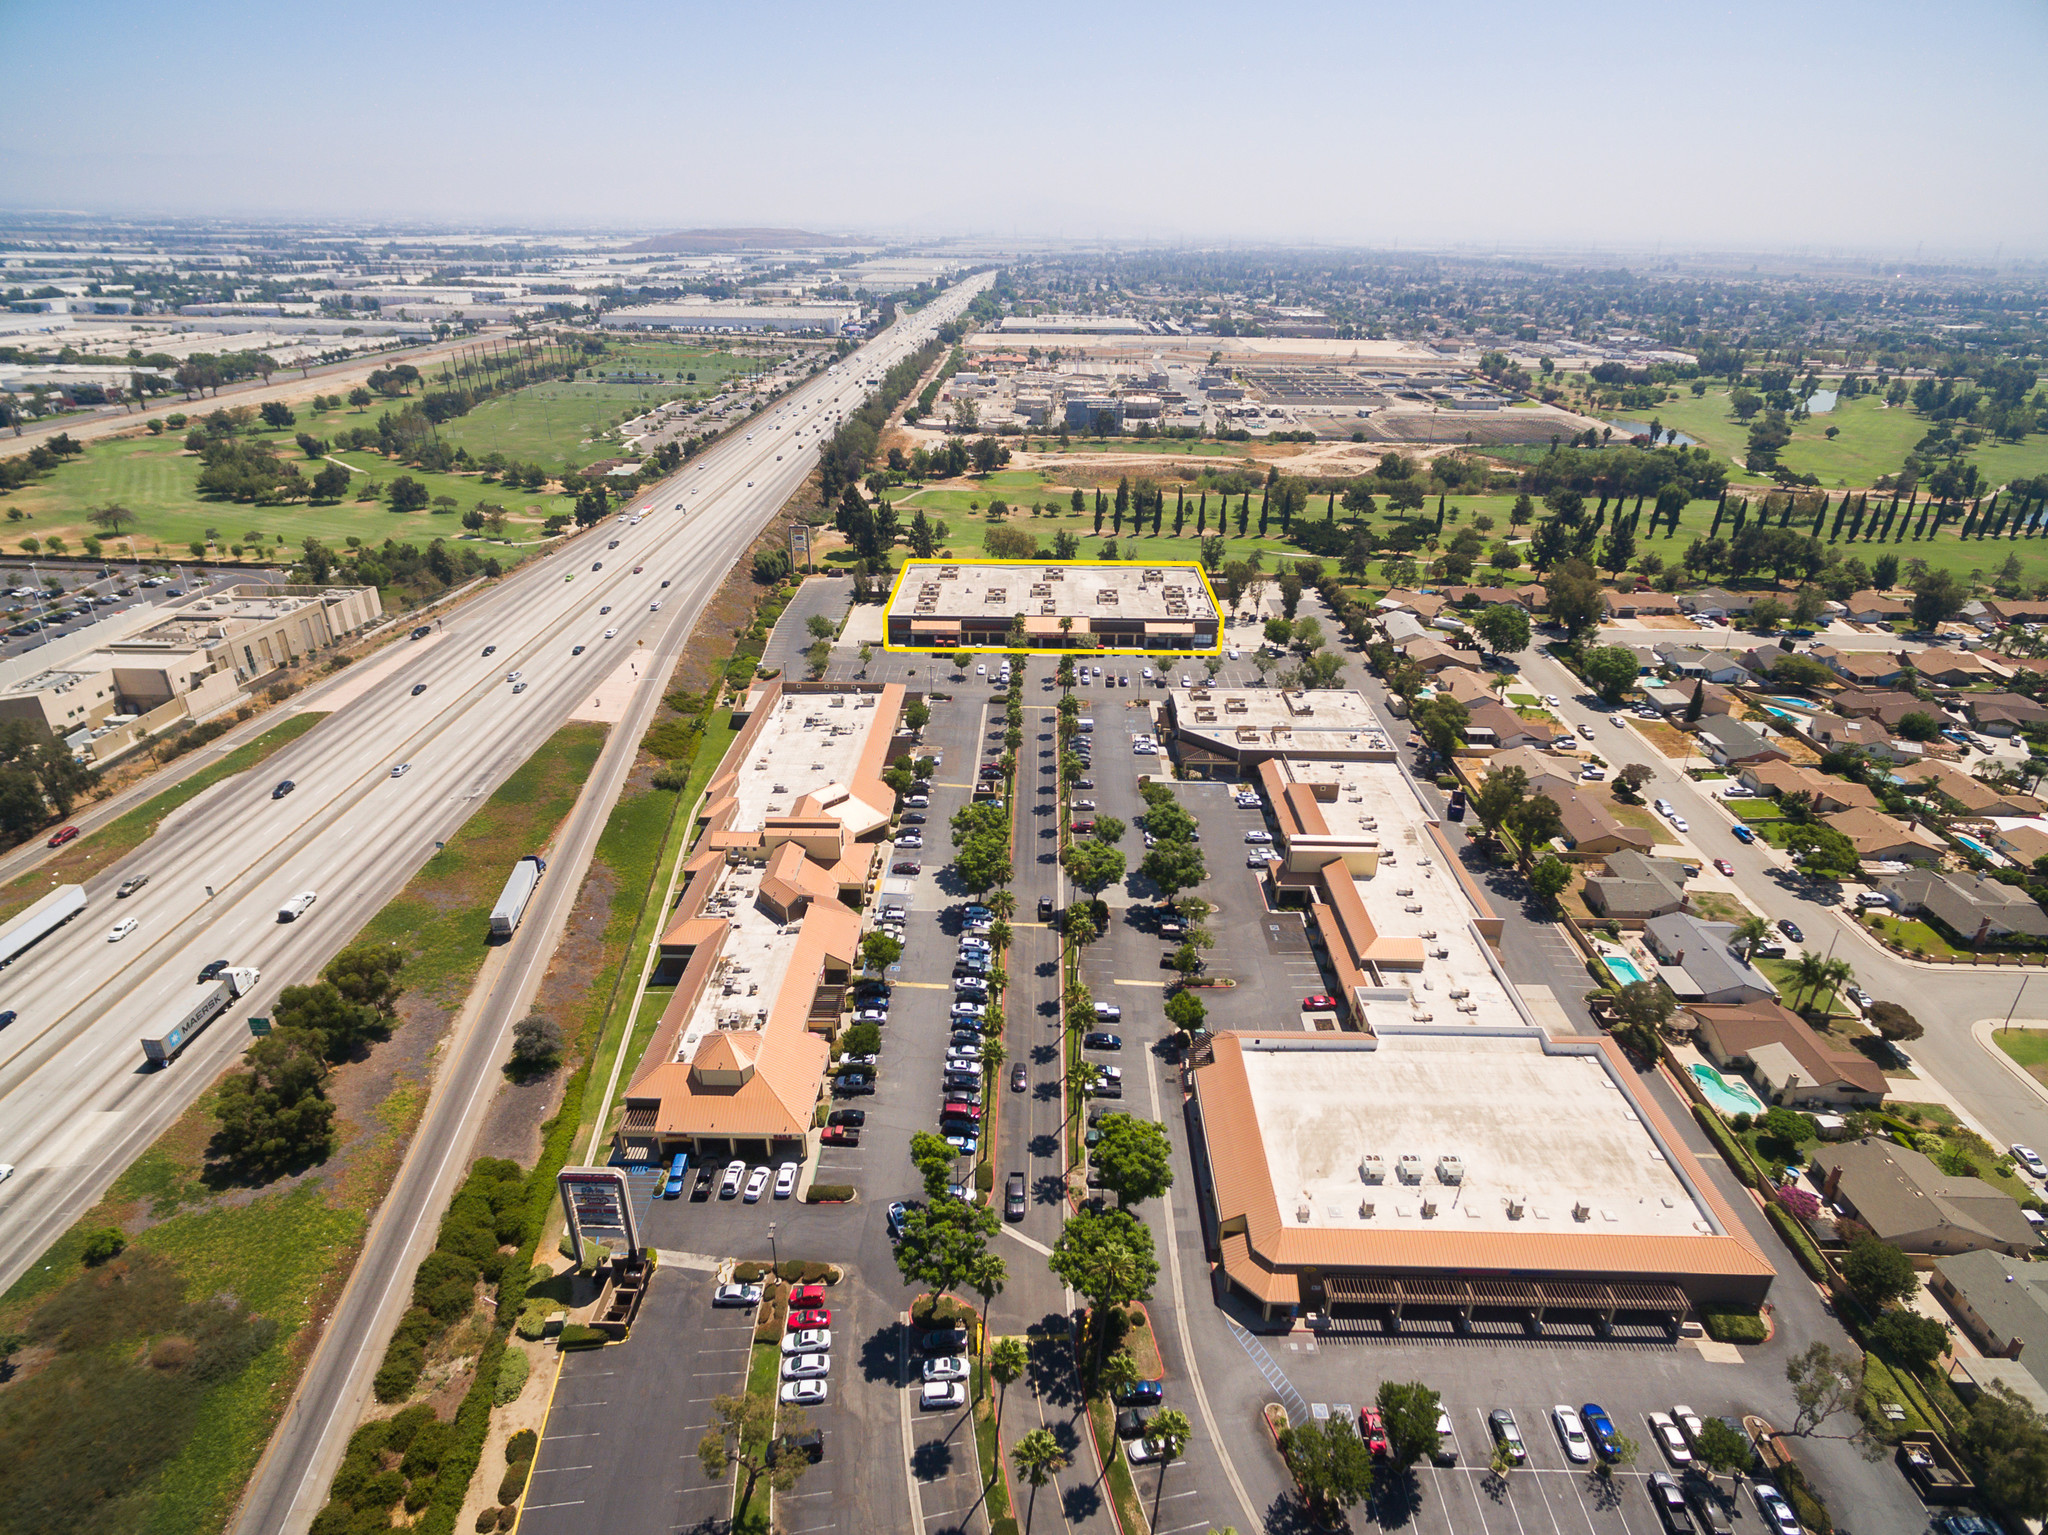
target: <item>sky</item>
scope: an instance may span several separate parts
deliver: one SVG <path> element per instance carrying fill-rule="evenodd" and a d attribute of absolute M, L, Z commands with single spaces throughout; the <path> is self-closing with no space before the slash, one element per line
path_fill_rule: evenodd
<path fill-rule="evenodd" d="M 1726 0 L 1722 3 L 1539 4 L 1486 0 L 1071 4 L 656 4 L 625 0 L 286 4 L 97 0 L 89 15 L 49 0 L 0 0 L 0 50 L 11 85 L 0 207 L 105 213 L 615 228 L 775 226 L 864 235 L 1334 245 L 2048 257 L 2048 7 L 2039 0 Z"/>

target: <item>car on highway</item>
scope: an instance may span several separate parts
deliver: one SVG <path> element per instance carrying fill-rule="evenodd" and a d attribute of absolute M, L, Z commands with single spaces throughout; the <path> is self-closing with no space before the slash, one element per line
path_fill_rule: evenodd
<path fill-rule="evenodd" d="M 420 683 L 413 686 L 411 690 L 411 696 L 417 697 L 424 693 L 428 685 L 424 683 Z"/>
<path fill-rule="evenodd" d="M 671 583 L 669 580 L 665 579 L 660 583 L 662 588 L 668 588 Z"/>
<path fill-rule="evenodd" d="M 407 762 L 402 762 L 394 765 L 390 771 L 390 777 L 397 778 L 404 776 L 410 769 L 411 764 Z"/>
<path fill-rule="evenodd" d="M 1488 1428 L 1496 1444 L 1504 1449 L 1513 1463 L 1519 1465 L 1527 1461 L 1527 1452 L 1514 1415 L 1510 1408 L 1495 1409 L 1488 1417 Z"/>
<path fill-rule="evenodd" d="M 616 627 L 611 627 L 606 630 L 603 637 L 606 639 L 615 638 L 619 631 Z"/>
<path fill-rule="evenodd" d="M 278 910 L 278 922 L 283 923 L 294 922 L 312 907 L 317 899 L 317 892 L 308 890 L 294 896 Z"/>
<path fill-rule="evenodd" d="M 632 573 L 639 574 L 644 571 L 644 565 L 636 565 L 633 569 Z"/>
<path fill-rule="evenodd" d="M 1569 1459 L 1578 1464 L 1591 1461 L 1591 1445 L 1578 1414 L 1570 1405 L 1558 1404 L 1552 1408 L 1551 1417 L 1556 1433 Z"/>
<path fill-rule="evenodd" d="M 520 694 L 527 690 L 528 684 L 521 680 L 520 682 L 514 683 L 511 690 L 513 694 Z"/>
<path fill-rule="evenodd" d="M 762 1286 L 757 1283 L 730 1283 L 719 1286 L 714 1293 L 713 1306 L 723 1308 L 751 1308 L 759 1305 L 762 1298 Z"/>
<path fill-rule="evenodd" d="M 602 561 L 595 561 L 591 568 L 593 572 L 600 571 L 602 568 Z"/>
<path fill-rule="evenodd" d="M 662 605 L 662 601 L 658 599 L 650 603 L 649 612 L 659 611 Z"/>
<path fill-rule="evenodd" d="M 1723 875 L 1732 877 L 1735 873 L 1734 867 L 1730 861 L 1724 858 L 1716 858 L 1712 861 L 1717 871 Z"/>
<path fill-rule="evenodd" d="M 583 644 L 576 644 L 572 649 L 572 656 L 581 655 L 587 647 Z"/>
<path fill-rule="evenodd" d="M 1792 942 L 1803 942 L 1803 932 L 1796 922 L 1789 919 L 1780 919 L 1777 924 L 1781 932 Z"/>
<path fill-rule="evenodd" d="M 800 1379 L 786 1381 L 780 1386 L 778 1395 L 781 1403 L 801 1407 L 820 1406 L 828 1400 L 829 1392 L 828 1382 L 822 1379 Z"/>
<path fill-rule="evenodd" d="M 723 1172 L 718 1193 L 721 1199 L 737 1197 L 747 1170 L 744 1160 L 735 1160 L 728 1163 Z"/>
<path fill-rule="evenodd" d="M 295 781 L 286 779 L 279 782 L 272 791 L 273 800 L 281 799 L 293 791 L 296 786 Z"/>
<path fill-rule="evenodd" d="M 750 1203 L 758 1202 L 768 1185 L 771 1177 L 770 1169 L 764 1165 L 753 1168 L 747 1180 L 743 1195 L 744 1202 Z"/>
<path fill-rule="evenodd" d="M 515 669 L 507 673 L 505 680 L 509 683 L 519 681 L 523 674 L 523 669 Z"/>
<path fill-rule="evenodd" d="M 55 833 L 47 840 L 47 846 L 51 848 L 61 847 L 76 839 L 81 834 L 77 826 L 65 826 Z"/>
<path fill-rule="evenodd" d="M 145 873 L 131 877 L 118 887 L 116 894 L 117 899 L 123 899 L 133 895 L 149 883 L 151 877 Z"/>
<path fill-rule="evenodd" d="M 482 657 L 487 658 L 495 653 L 497 647 L 494 643 L 484 647 L 481 653 Z"/>
<path fill-rule="evenodd" d="M 224 959 L 212 961 L 202 967 L 198 973 L 197 980 L 201 984 L 214 980 L 230 967 L 230 962 Z"/>
<path fill-rule="evenodd" d="M 610 604 L 600 606 L 599 612 L 599 616 L 606 616 L 613 610 Z"/>
<path fill-rule="evenodd" d="M 121 941 L 134 932 L 139 926 L 139 920 L 134 918 L 127 918 L 115 924 L 110 931 L 108 937 L 108 942 L 117 942 Z"/>

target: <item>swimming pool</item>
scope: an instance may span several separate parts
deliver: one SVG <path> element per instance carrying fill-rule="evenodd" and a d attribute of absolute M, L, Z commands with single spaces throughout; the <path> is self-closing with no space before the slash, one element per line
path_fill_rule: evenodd
<path fill-rule="evenodd" d="M 1970 836 L 1959 832 L 1951 832 L 1952 837 L 1955 841 L 1972 851 L 1987 858 L 1994 856 L 1993 850 Z"/>
<path fill-rule="evenodd" d="M 1635 963 L 1625 956 L 1603 955 L 1603 963 L 1620 984 L 1627 985 L 1643 981 L 1647 978 Z"/>
<path fill-rule="evenodd" d="M 1731 1081 L 1706 1063 L 1694 1063 L 1689 1070 L 1709 1102 L 1716 1110 L 1727 1118 L 1741 1112 L 1756 1115 L 1764 1112 L 1765 1105 L 1746 1084 L 1738 1080 Z"/>

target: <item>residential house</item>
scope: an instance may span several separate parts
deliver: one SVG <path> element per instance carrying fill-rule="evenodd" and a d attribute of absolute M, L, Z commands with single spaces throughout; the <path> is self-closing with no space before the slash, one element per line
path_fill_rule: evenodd
<path fill-rule="evenodd" d="M 1467 703 L 1468 726 L 1466 732 L 1468 744 L 1475 746 L 1492 746 L 1497 749 L 1524 746 L 1548 746 L 1561 735 L 1570 736 L 1569 728 L 1551 719 L 1526 720 L 1498 700 L 1489 696 Z"/>
<path fill-rule="evenodd" d="M 1966 948 L 2011 937 L 2048 938 L 2048 913 L 2022 889 L 1970 874 L 1918 869 L 1883 880 L 1880 887 L 1892 895 L 1901 913 L 1922 915 Z"/>
<path fill-rule="evenodd" d="M 1574 781 L 1563 778 L 1560 769 L 1568 764 L 1533 747 L 1524 746 L 1497 751 L 1484 762 L 1484 770 L 1487 776 L 1513 768 L 1520 768 L 1530 784 L 1547 777 L 1556 777 L 1568 786 Z"/>
<path fill-rule="evenodd" d="M 1425 673 L 1433 674 L 1453 666 L 1462 665 L 1468 653 L 1462 653 L 1434 639 L 1422 637 L 1410 641 L 1399 647 L 1402 655 L 1422 668 Z"/>
<path fill-rule="evenodd" d="M 1520 604 L 1522 588 L 1487 586 L 1449 586 L 1439 587 L 1439 591 L 1452 605 L 1462 608 L 1475 608 L 1506 604 Z"/>
<path fill-rule="evenodd" d="M 1881 803 L 1874 791 L 1861 784 L 1781 761 L 1764 761 L 1745 766 L 1737 776 L 1739 781 L 1753 792 L 1779 798 L 1796 793 L 1807 794 L 1814 810 L 1823 814 L 1854 808 L 1875 808 Z"/>
<path fill-rule="evenodd" d="M 1570 851 L 1582 857 L 1603 856 L 1627 850 L 1649 852 L 1656 840 L 1650 830 L 1621 824 L 1602 801 L 1580 792 L 1576 781 L 1553 775 L 1530 780 L 1529 791 L 1549 798 L 1559 806 L 1562 838 Z"/>
<path fill-rule="evenodd" d="M 1680 610 L 1702 618 L 1726 618 L 1747 614 L 1755 604 L 1756 594 L 1729 591 L 1715 586 L 1680 596 Z"/>
<path fill-rule="evenodd" d="M 1948 848 L 1944 842 L 1918 825 L 1911 825 L 1875 810 L 1857 808 L 1829 818 L 1828 825 L 1848 837 L 1855 847 L 1861 861 L 1875 860 L 1932 863 Z"/>
<path fill-rule="evenodd" d="M 1399 647 L 1410 641 L 1424 637 L 1427 631 L 1425 625 L 1414 614 L 1398 609 L 1389 609 L 1381 613 L 1378 622 L 1382 634 L 1390 644 Z"/>
<path fill-rule="evenodd" d="M 1790 761 L 1790 753 L 1765 737 L 1753 726 L 1729 716 L 1704 717 L 1692 727 L 1702 747 L 1717 766 L 1727 769 L 1738 768 L 1757 761 L 1770 760 Z"/>
<path fill-rule="evenodd" d="M 1768 677 L 1778 664 L 1790 652 L 1785 648 L 1775 645 L 1758 645 L 1736 653 L 1736 660 L 1752 678 L 1762 679 Z"/>
<path fill-rule="evenodd" d="M 1650 590 L 1623 592 L 1610 587 L 1604 592 L 1606 616 L 1609 621 L 1650 616 L 1675 616 L 1681 611 L 1676 596 Z"/>
<path fill-rule="evenodd" d="M 1547 589 L 1538 583 L 1526 586 L 1514 589 L 1514 600 L 1518 601 L 1532 614 L 1547 610 Z"/>
<path fill-rule="evenodd" d="M 1994 617 L 2005 624 L 2036 623 L 2048 623 L 2048 602 L 2037 600 L 1994 598 L 1985 600 L 1983 606 Z"/>
<path fill-rule="evenodd" d="M 1927 1156 L 1884 1139 L 1868 1138 L 1819 1145 L 1810 1155 L 1809 1173 L 1824 1199 L 1868 1227 L 1876 1236 L 1910 1253 L 1949 1254 L 1994 1249 L 2017 1257 L 2036 1246 L 2033 1229 L 2012 1197 L 1975 1177 L 1945 1175 Z"/>
<path fill-rule="evenodd" d="M 1962 688 L 1989 682 L 2010 681 L 2013 671 L 1979 653 L 1960 649 L 1930 648 L 1913 657 L 1914 667 L 1923 679 L 1938 686 Z"/>
<path fill-rule="evenodd" d="M 2014 735 L 2022 725 L 2048 725 L 2048 707 L 2023 695 L 2007 692 L 2000 692 L 1984 695 L 1972 695 L 1962 700 L 1974 724 L 1986 734 L 2004 738 Z"/>
<path fill-rule="evenodd" d="M 1440 693 L 1445 693 L 1462 703 L 1468 704 L 1495 696 L 1492 680 L 1466 667 L 1452 666 L 1438 672 L 1432 683 Z"/>
<path fill-rule="evenodd" d="M 1675 860 L 1649 856 L 1631 849 L 1606 855 L 1603 874 L 1587 876 L 1584 893 L 1586 905 L 1595 914 L 1616 921 L 1641 921 L 1681 910 L 1686 905 L 1685 866 Z"/>
<path fill-rule="evenodd" d="M 1736 940 L 1737 927 L 1731 923 L 1706 921 L 1679 911 L 1650 918 L 1644 925 L 1645 942 L 1661 964 L 1658 977 L 1681 1002 L 1739 1003 L 1776 998 L 1777 988 L 1741 953 Z"/>
<path fill-rule="evenodd" d="M 1875 718 L 1889 731 L 1895 731 L 1906 714 L 1931 712 L 1931 705 L 1911 694 L 1897 689 L 1860 688 L 1844 690 L 1831 699 L 1835 712 L 1850 719 Z"/>
<path fill-rule="evenodd" d="M 1401 588 L 1392 588 L 1375 606 L 1382 610 L 1397 608 L 1405 610 L 1426 621 L 1435 619 L 1447 604 L 1447 598 L 1433 593 L 1424 593 Z"/>
<path fill-rule="evenodd" d="M 1972 815 L 1984 817 L 2004 816 L 2017 817 L 2041 815 L 2047 807 L 2033 795 L 1997 789 L 1954 764 L 1940 759 L 1930 758 L 1901 770 L 1899 775 L 1913 791 L 1928 783 Z"/>
<path fill-rule="evenodd" d="M 2031 867 L 2037 859 L 2048 855 L 2048 824 L 2032 819 L 2017 820 L 2000 818 L 1993 822 L 1997 829 L 1992 839 L 1997 849 L 2024 867 Z"/>
<path fill-rule="evenodd" d="M 1745 684 L 1751 681 L 1750 674 L 1737 657 L 1726 652 L 1679 644 L 1665 644 L 1654 647 L 1660 662 L 1688 680 L 1702 679 L 1719 684 Z"/>
<path fill-rule="evenodd" d="M 1885 688 L 1898 681 L 1903 674 L 1903 668 L 1896 656 L 1885 652 L 1843 650 L 1832 646 L 1814 646 L 1806 653 L 1825 664 L 1852 687 L 1862 689 Z"/>
<path fill-rule="evenodd" d="M 1857 1051 L 1835 1047 L 1779 1002 L 1763 1000 L 1737 1004 L 1692 1004 L 1686 1009 L 1696 1021 L 1694 1042 L 1719 1069 L 1748 1071 L 1768 1101 L 1804 1109 L 1831 1110 L 1846 1107 L 1881 1106 L 1889 1089 L 1881 1068 Z"/>
<path fill-rule="evenodd" d="M 2021 1362 L 2040 1388 L 2048 1392 L 2048 1265 L 2018 1261 L 1999 1249 L 1985 1248 L 1944 1257 L 1935 1264 L 1928 1284 L 1983 1355 Z"/>
<path fill-rule="evenodd" d="M 1854 622 L 1866 624 L 1883 625 L 1908 619 L 1911 615 L 1911 597 L 1903 597 L 1867 589 L 1852 595 L 1845 604 L 1847 615 Z"/>

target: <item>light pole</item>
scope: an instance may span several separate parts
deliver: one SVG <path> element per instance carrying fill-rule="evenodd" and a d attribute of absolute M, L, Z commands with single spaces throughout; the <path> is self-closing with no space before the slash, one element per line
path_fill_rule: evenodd
<path fill-rule="evenodd" d="M 2011 1021 L 2016 1011 L 2018 1003 L 2023 995 L 2026 983 L 2032 977 L 2028 974 L 2023 974 L 2021 982 L 2016 992 L 2013 1004 L 2009 1008 L 2008 1013 L 2000 1028 L 2000 1032 L 2010 1031 Z"/>
<path fill-rule="evenodd" d="M 772 1221 L 768 1223 L 768 1234 L 771 1245 L 771 1271 L 779 1275 L 779 1258 L 776 1243 L 776 1222 Z"/>

